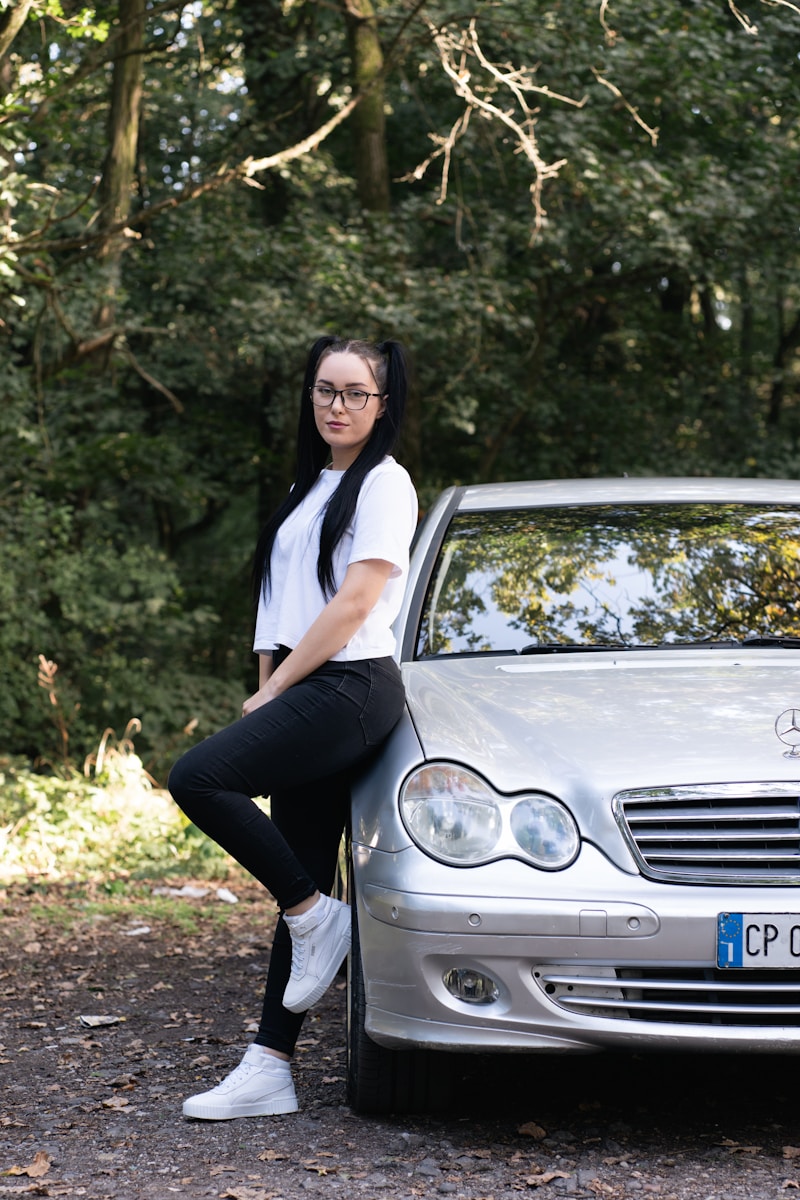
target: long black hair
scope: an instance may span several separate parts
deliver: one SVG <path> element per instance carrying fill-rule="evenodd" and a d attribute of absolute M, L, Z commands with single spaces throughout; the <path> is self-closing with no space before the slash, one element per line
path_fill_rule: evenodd
<path fill-rule="evenodd" d="M 323 335 L 311 348 L 304 373 L 298 429 L 296 473 L 293 489 L 261 531 L 256 548 L 253 571 L 253 595 L 256 602 L 262 592 L 268 594 L 271 582 L 271 556 L 277 532 L 282 524 L 307 496 L 327 462 L 330 450 L 316 426 L 310 392 L 323 359 L 333 353 L 354 353 L 369 364 L 385 403 L 384 413 L 375 423 L 369 440 L 350 467 L 345 471 L 326 507 L 320 534 L 317 576 L 324 595 L 330 598 L 336 590 L 333 568 L 333 555 L 353 516 L 361 486 L 368 472 L 392 452 L 399 434 L 407 398 L 409 374 L 405 351 L 399 341 L 387 340 L 376 344 L 368 342 Z"/>

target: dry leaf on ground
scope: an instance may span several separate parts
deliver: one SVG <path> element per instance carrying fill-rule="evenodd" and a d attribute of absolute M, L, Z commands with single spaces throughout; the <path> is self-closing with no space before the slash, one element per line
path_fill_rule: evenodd
<path fill-rule="evenodd" d="M 35 1154 L 33 1161 L 29 1165 L 24 1167 L 14 1166 L 2 1173 L 7 1175 L 20 1176 L 24 1175 L 33 1178 L 41 1178 L 49 1171 L 51 1164 L 50 1158 L 45 1151 L 40 1151 Z"/>
<path fill-rule="evenodd" d="M 518 1127 L 518 1133 L 522 1135 L 530 1137 L 537 1141 L 542 1140 L 547 1136 L 547 1131 L 535 1122 L 528 1122 Z"/>
<path fill-rule="evenodd" d="M 556 1179 L 570 1179 L 569 1173 L 558 1171 L 551 1171 L 526 1177 L 525 1182 L 528 1187 L 538 1187 L 548 1184 Z"/>

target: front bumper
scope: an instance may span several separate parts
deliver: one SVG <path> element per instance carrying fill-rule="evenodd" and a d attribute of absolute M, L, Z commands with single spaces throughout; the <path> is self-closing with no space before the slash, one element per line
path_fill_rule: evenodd
<path fill-rule="evenodd" d="M 658 884 L 619 870 L 586 842 L 576 863 L 565 871 L 546 875 L 511 860 L 480 868 L 452 869 L 433 862 L 414 847 L 390 855 L 364 845 L 353 845 L 354 876 L 367 1004 L 365 1031 L 383 1046 L 495 1052 L 504 1050 L 588 1052 L 608 1048 L 800 1052 L 800 971 L 717 971 L 716 964 L 717 915 L 727 911 L 800 912 L 800 893 L 786 887 L 739 889 Z M 443 979 L 453 967 L 479 973 L 495 982 L 496 999 L 480 1005 L 451 995 Z"/>

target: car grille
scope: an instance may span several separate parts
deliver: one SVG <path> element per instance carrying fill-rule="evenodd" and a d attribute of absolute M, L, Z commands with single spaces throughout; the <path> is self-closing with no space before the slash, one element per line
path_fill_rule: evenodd
<path fill-rule="evenodd" d="M 713 969 L 648 968 L 577 968 L 573 964 L 536 969 L 533 977 L 551 1001 L 570 1013 L 626 1020 L 711 1026 L 771 1026 L 800 1027 L 800 974 L 784 971 L 721 971 Z"/>
<path fill-rule="evenodd" d="M 800 883 L 800 782 L 780 783 L 706 785 L 699 787 L 665 787 L 622 792 L 613 797 L 614 814 L 643 874 L 656 881 L 723 884 L 778 885 Z"/>

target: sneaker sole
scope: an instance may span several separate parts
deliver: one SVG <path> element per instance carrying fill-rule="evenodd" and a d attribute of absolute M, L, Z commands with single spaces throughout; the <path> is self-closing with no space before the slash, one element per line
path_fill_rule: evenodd
<path fill-rule="evenodd" d="M 235 1106 L 193 1105 L 191 1099 L 183 1103 L 183 1116 L 191 1119 L 220 1121 L 248 1117 L 268 1116 L 289 1114 L 299 1111 L 299 1106 L 296 1098 L 288 1098 L 283 1100 L 278 1099 L 257 1104 Z"/>
<path fill-rule="evenodd" d="M 349 952 L 351 941 L 351 915 L 349 909 L 343 909 L 337 915 L 337 925 L 345 925 L 340 935 L 342 939 L 342 953 L 336 962 L 329 963 L 328 969 L 317 980 L 311 990 L 299 998 L 293 998 L 288 1004 L 284 993 L 283 1007 L 294 1013 L 303 1013 L 319 1001 L 330 986 L 337 973 L 342 962 Z"/>

